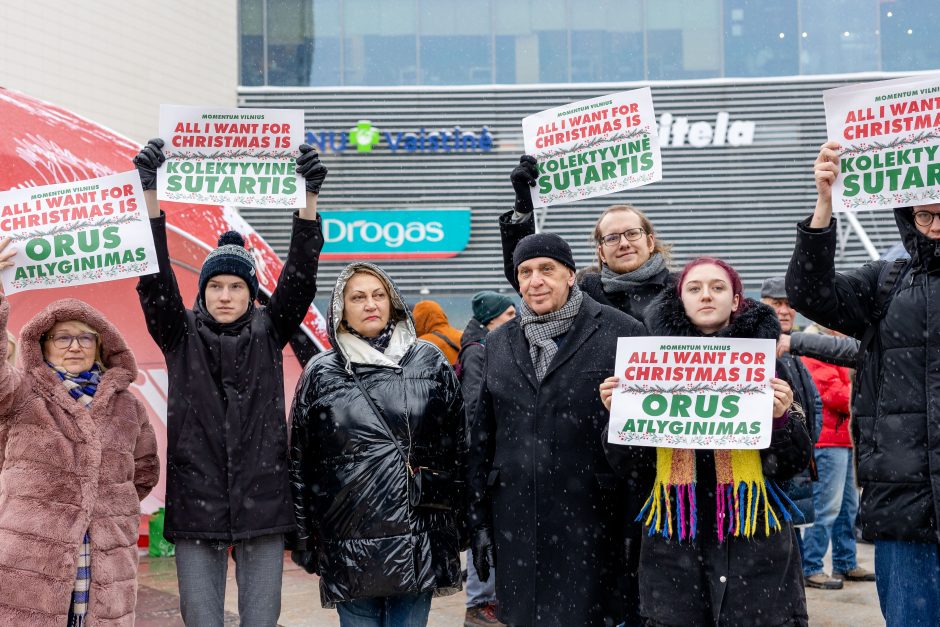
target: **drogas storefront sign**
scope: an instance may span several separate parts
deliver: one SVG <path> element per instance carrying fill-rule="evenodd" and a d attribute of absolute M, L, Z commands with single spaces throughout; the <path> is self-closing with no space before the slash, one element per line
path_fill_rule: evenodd
<path fill-rule="evenodd" d="M 442 208 L 438 209 L 359 210 L 321 211 L 325 243 L 321 258 L 330 260 L 446 258 L 455 256 L 466 248 L 470 238 L 470 208 Z"/>

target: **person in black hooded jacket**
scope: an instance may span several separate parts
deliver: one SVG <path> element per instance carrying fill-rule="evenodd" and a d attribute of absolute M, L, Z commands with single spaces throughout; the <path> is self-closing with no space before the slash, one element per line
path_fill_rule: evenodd
<path fill-rule="evenodd" d="M 769 449 L 742 451 L 663 449 L 604 443 L 608 459 L 621 475 L 636 477 L 650 498 L 640 515 L 648 531 L 643 534 L 640 555 L 640 612 L 649 627 L 672 625 L 765 626 L 806 626 L 808 621 L 799 552 L 792 522 L 792 504 L 788 505 L 779 485 L 807 467 L 813 449 L 803 416 L 792 407 L 793 393 L 786 380 L 773 379 L 774 397 L 773 427 Z M 731 266 L 721 260 L 705 257 L 688 263 L 676 287 L 661 294 L 647 310 L 646 326 L 651 336 L 778 339 L 780 327 L 776 314 L 769 306 L 744 297 L 740 278 Z M 756 483 L 762 483 L 770 496 L 755 504 L 751 518 L 740 519 L 737 507 L 728 507 L 720 515 L 717 495 L 736 493 L 750 477 L 736 477 L 735 455 L 740 463 L 761 469 Z M 680 502 L 675 493 L 684 486 L 668 474 L 671 468 L 692 464 L 694 498 Z M 664 494 L 673 502 L 666 510 L 672 524 L 664 524 L 665 515 L 654 521 L 651 513 Z M 608 409 L 618 377 L 609 377 L 600 387 L 601 397 Z M 729 486 L 719 487 L 718 475 L 730 476 Z M 741 534 L 731 532 L 730 523 L 738 524 Z"/>
<path fill-rule="evenodd" d="M 863 536 L 875 543 L 875 573 L 881 608 L 888 625 L 940 625 L 940 406 L 940 203 L 894 209 L 899 234 L 911 259 L 902 266 L 886 308 L 880 287 L 894 262 L 878 260 L 842 274 L 835 271 L 834 256 L 837 249 L 837 221 L 832 216 L 832 186 L 840 171 L 840 144 L 830 141 L 822 146 L 814 167 L 818 200 L 812 217 L 798 224 L 796 245 L 787 274 L 787 292 L 791 303 L 801 313 L 825 326 L 861 340 L 871 326 L 875 329 L 855 376 L 851 428 L 858 479 L 862 489 L 859 516 Z"/>
<path fill-rule="evenodd" d="M 239 592 L 239 612 L 242 624 L 274 626 L 280 613 L 285 534 L 295 530 L 288 472 L 282 350 L 299 327 L 315 295 L 318 260 L 324 242 L 316 199 L 327 172 L 310 146 L 301 146 L 296 171 L 306 179 L 306 205 L 294 214 L 289 252 L 277 284 L 265 307 L 254 304 L 259 285 L 252 257 L 239 233 L 227 232 L 206 258 L 200 271 L 198 296 L 192 310 L 184 306 L 167 248 L 166 225 L 156 194 L 156 171 L 164 161 L 162 139 L 153 139 L 134 158 L 145 194 L 160 272 L 140 277 L 137 288 L 148 330 L 165 357 L 169 377 L 167 420 L 168 438 L 165 537 L 175 543 L 182 618 L 190 626 L 222 624 L 228 549 L 232 546 Z"/>
<path fill-rule="evenodd" d="M 464 405 L 457 378 L 442 352 L 432 343 L 418 339 L 408 307 L 386 272 L 369 263 L 353 263 L 340 273 L 333 291 L 327 324 L 333 349 L 316 356 L 308 363 L 297 391 L 291 415 L 291 474 L 299 541 L 292 558 L 309 572 L 319 572 L 321 604 L 338 610 L 341 625 L 396 625 L 418 627 L 426 624 L 432 596 L 450 595 L 461 589 L 460 546 L 465 507 L 464 494 L 455 483 L 450 510 L 416 506 L 411 502 L 411 470 L 423 467 L 452 472 L 454 477 L 463 477 L 466 452 Z"/>

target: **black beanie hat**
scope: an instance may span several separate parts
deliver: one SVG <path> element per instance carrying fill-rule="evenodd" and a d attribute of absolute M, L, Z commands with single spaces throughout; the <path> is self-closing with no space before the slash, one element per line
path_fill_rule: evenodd
<path fill-rule="evenodd" d="M 245 242 L 241 234 L 235 231 L 227 231 L 221 235 L 218 241 L 218 248 L 209 253 L 202 266 L 199 278 L 199 292 L 203 299 L 206 285 L 212 277 L 225 274 L 237 276 L 245 281 L 248 287 L 251 299 L 254 300 L 257 294 L 259 285 L 252 255 L 245 247 Z"/>
<path fill-rule="evenodd" d="M 564 239 L 554 233 L 538 233 L 528 235 L 518 242 L 513 254 L 513 263 L 514 271 L 518 271 L 518 266 L 523 262 L 532 258 L 543 257 L 551 258 L 561 263 L 575 272 L 577 271 L 570 247 Z"/>

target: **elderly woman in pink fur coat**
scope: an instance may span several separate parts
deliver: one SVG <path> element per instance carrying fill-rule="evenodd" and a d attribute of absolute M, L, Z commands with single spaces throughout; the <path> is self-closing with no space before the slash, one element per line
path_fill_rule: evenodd
<path fill-rule="evenodd" d="M 136 362 L 120 333 L 101 313 L 80 300 L 66 299 L 53 302 L 23 327 L 20 340 L 21 370 L 7 364 L 7 343 L 0 343 L 0 625 L 56 626 L 133 626 L 136 601 L 140 502 L 157 482 L 159 471 L 155 436 L 144 407 L 127 388 L 137 375 Z M 0 268 L 11 267 L 14 252 L 7 239 L 0 240 Z M 0 335 L 6 328 L 10 305 L 0 294 Z"/>

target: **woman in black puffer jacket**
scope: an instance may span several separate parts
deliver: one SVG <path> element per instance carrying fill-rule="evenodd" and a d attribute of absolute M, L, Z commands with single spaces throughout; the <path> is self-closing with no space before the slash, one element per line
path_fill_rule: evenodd
<path fill-rule="evenodd" d="M 455 494 L 451 511 L 412 506 L 409 500 L 409 468 L 425 467 L 450 471 L 462 479 L 466 451 L 463 401 L 458 380 L 443 354 L 432 344 L 417 340 L 408 309 L 388 275 L 372 264 L 354 263 L 341 272 L 333 292 L 328 324 L 333 350 L 318 355 L 308 362 L 293 403 L 291 437 L 291 476 L 299 535 L 292 558 L 311 573 L 319 573 L 322 606 L 337 608 L 341 625 L 370 619 L 376 624 L 425 625 L 432 597 L 459 592 L 462 583 L 459 556 L 461 540 L 458 522 L 464 520 L 463 494 Z M 376 415 L 354 378 L 359 380 L 389 427 Z"/>

